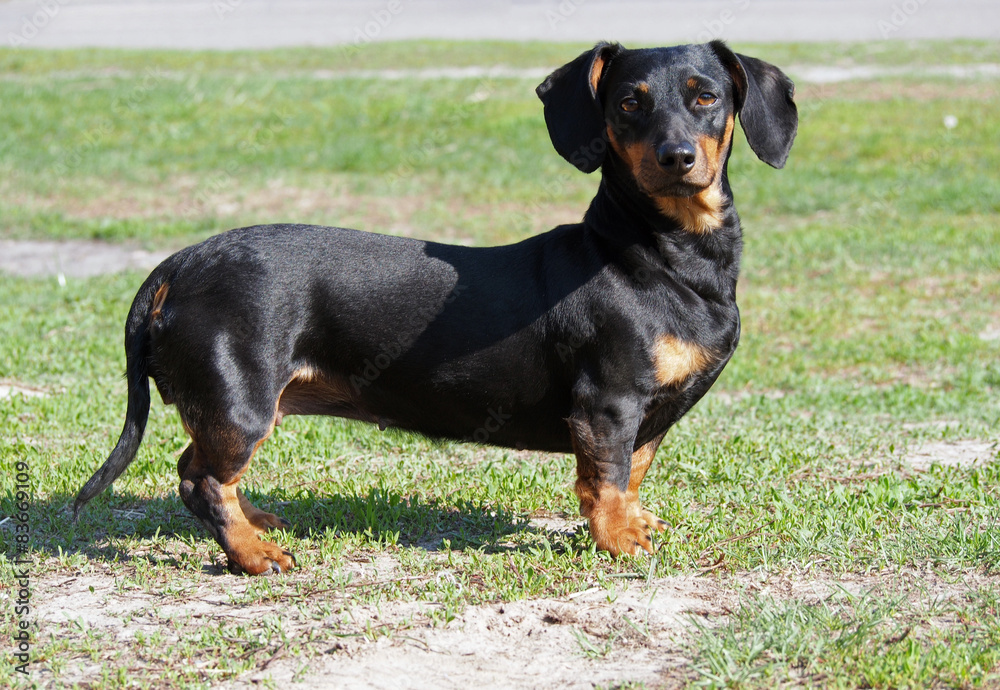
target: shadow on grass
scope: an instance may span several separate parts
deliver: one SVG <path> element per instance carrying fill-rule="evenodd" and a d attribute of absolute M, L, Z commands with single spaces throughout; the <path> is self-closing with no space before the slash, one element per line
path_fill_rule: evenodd
<path fill-rule="evenodd" d="M 299 539 L 317 541 L 343 534 L 355 534 L 368 541 L 436 551 L 445 548 L 453 550 L 481 549 L 486 553 L 525 551 L 551 531 L 531 526 L 526 517 L 494 506 L 486 506 L 462 499 L 452 502 L 408 496 L 384 489 L 371 489 L 365 494 L 302 496 L 289 500 L 276 500 L 266 494 L 248 492 L 248 498 L 258 507 L 286 518 L 293 524 L 289 532 Z M 78 522 L 73 520 L 71 495 L 59 494 L 33 504 L 29 512 L 31 550 L 51 556 L 81 554 L 89 559 L 122 563 L 140 560 L 177 567 L 187 567 L 167 552 L 135 554 L 123 551 L 115 544 L 124 536 L 149 541 L 150 545 L 162 539 L 177 539 L 186 544 L 212 540 L 208 532 L 177 497 L 146 499 L 127 494 L 98 497 L 81 511 Z M 16 546 L 10 519 L 0 529 L 0 547 L 13 554 Z M 208 574 L 224 574 L 224 556 L 213 543 L 211 548 L 219 552 L 215 565 L 201 568 Z M 8 495 L 0 497 L 1 517 L 11 516 L 12 498 Z M 553 551 L 565 551 L 575 548 L 564 539 L 550 545 Z"/>

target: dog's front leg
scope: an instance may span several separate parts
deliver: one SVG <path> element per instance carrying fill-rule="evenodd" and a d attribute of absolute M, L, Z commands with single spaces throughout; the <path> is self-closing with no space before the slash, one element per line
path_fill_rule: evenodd
<path fill-rule="evenodd" d="M 569 419 L 574 451 L 577 458 L 577 477 L 575 491 L 580 500 L 581 514 L 588 519 L 592 536 L 598 547 L 615 555 L 636 553 L 640 548 L 653 553 L 650 529 L 664 530 L 666 523 L 642 508 L 639 501 L 638 488 L 651 462 L 662 436 L 634 451 L 639 409 L 629 411 L 628 406 L 610 405 L 597 412 L 576 411 Z"/>

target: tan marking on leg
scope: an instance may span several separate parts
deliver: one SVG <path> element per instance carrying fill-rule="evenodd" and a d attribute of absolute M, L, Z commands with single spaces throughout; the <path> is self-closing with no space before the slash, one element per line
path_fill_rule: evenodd
<path fill-rule="evenodd" d="M 625 492 L 610 484 L 603 484 L 598 487 L 589 504 L 586 512 L 581 511 L 589 520 L 591 534 L 598 547 L 617 555 L 621 553 L 634 553 L 639 541 L 627 533 L 628 521 L 628 504 Z"/>
<path fill-rule="evenodd" d="M 652 513 L 643 509 L 639 497 L 639 487 L 645 476 L 655 456 L 658 446 L 664 437 L 660 436 L 636 450 L 632 455 L 630 479 L 626 497 L 630 519 L 640 519 L 648 528 L 663 531 L 668 527 L 667 523 Z"/>
<path fill-rule="evenodd" d="M 354 397 L 354 392 L 347 381 L 339 378 L 326 376 L 323 372 L 307 365 L 296 370 L 280 394 L 276 409 L 275 419 L 278 424 L 285 414 L 331 414 L 329 408 L 351 402 Z"/>
<path fill-rule="evenodd" d="M 250 456 L 234 476 L 224 468 L 232 465 L 232 459 L 243 455 L 234 447 L 233 451 L 217 450 L 221 458 L 208 457 L 195 439 L 184 452 L 178 464 L 178 470 L 181 477 L 181 495 L 189 509 L 200 519 L 226 553 L 231 571 L 241 570 L 252 575 L 272 572 L 275 565 L 284 573 L 296 566 L 294 557 L 276 544 L 258 539 L 262 526 L 250 522 L 242 504 L 250 505 L 238 488 L 238 482 L 248 467 L 253 455 L 273 429 L 273 424 L 267 435 L 256 443 Z M 221 473 L 228 481 L 219 482 L 217 475 Z M 258 511 L 253 516 L 259 518 Z"/>
<path fill-rule="evenodd" d="M 588 518 L 591 534 L 598 548 L 605 550 L 615 556 L 623 554 L 635 555 L 640 548 L 650 553 L 654 551 L 646 521 L 639 515 L 632 515 L 627 494 L 617 487 L 607 483 L 599 485 L 594 492 L 589 487 L 581 493 L 581 482 L 577 481 L 577 492 L 581 500 L 581 513 Z"/>
<path fill-rule="evenodd" d="M 280 529 L 289 527 L 290 523 L 274 514 L 262 510 L 253 505 L 241 490 L 237 489 L 237 496 L 240 508 L 247 519 L 260 534 L 275 529 Z"/>
<path fill-rule="evenodd" d="M 653 554 L 653 545 L 650 536 L 650 528 L 665 529 L 666 523 L 641 508 L 638 498 L 638 488 L 649 467 L 662 436 L 646 444 L 632 454 L 628 491 L 624 491 L 601 478 L 598 466 L 599 445 L 589 425 L 570 418 L 571 440 L 577 460 L 577 479 L 574 489 L 580 501 L 580 513 L 588 519 L 592 536 L 598 548 L 605 550 L 616 556 L 622 554 L 635 554 L 640 548 Z"/>
<path fill-rule="evenodd" d="M 660 439 L 656 439 L 633 452 L 631 462 L 631 467 L 629 485 L 627 493 L 630 497 L 638 498 L 638 489 L 654 458 Z"/>
<path fill-rule="evenodd" d="M 580 501 L 580 513 L 588 519 L 592 537 L 598 547 L 616 556 L 622 554 L 635 554 L 640 548 L 652 553 L 653 549 L 648 526 L 641 512 L 632 510 L 628 493 L 611 484 L 601 480 L 597 468 L 597 445 L 587 425 L 573 425 L 572 443 L 577 459 L 577 479 L 574 489 Z M 645 466 L 648 470 L 648 461 Z"/>
<path fill-rule="evenodd" d="M 250 502 L 237 486 L 236 494 L 240 510 L 249 523 L 260 533 L 275 529 L 289 527 L 290 523 L 274 514 L 259 509 Z M 257 442 L 251 454 L 251 459 L 264 442 L 268 439 L 273 432 L 277 422 L 277 416 L 266 436 Z M 238 482 L 242 474 L 233 481 L 234 485 Z"/>
<path fill-rule="evenodd" d="M 295 560 L 291 553 L 284 550 L 272 542 L 264 541 L 259 538 L 260 530 L 247 519 L 242 508 L 237 479 L 221 486 L 222 508 L 227 517 L 224 531 L 222 535 L 223 545 L 229 559 L 231 570 L 235 566 L 252 575 L 265 574 L 273 570 L 272 564 L 276 564 L 284 573 L 295 567 Z"/>
<path fill-rule="evenodd" d="M 713 359 L 712 353 L 707 349 L 697 344 L 685 341 L 668 334 L 659 337 L 656 341 L 653 356 L 657 382 L 662 386 L 675 386 L 681 384 L 694 374 L 704 369 Z"/>

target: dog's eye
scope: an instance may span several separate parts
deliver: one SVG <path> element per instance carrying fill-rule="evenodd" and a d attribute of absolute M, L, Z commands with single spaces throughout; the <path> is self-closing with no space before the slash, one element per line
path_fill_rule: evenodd
<path fill-rule="evenodd" d="M 699 95 L 697 100 L 697 104 L 701 106 L 709 106 L 714 104 L 719 99 L 713 94 L 708 92 L 704 92 Z"/>
<path fill-rule="evenodd" d="M 629 97 L 623 100 L 620 104 L 621 109 L 626 112 L 636 112 L 639 108 L 639 103 L 637 99 Z"/>

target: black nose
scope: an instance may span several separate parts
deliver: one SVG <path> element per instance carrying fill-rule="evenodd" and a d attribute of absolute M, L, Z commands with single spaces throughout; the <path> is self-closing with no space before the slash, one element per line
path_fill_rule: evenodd
<path fill-rule="evenodd" d="M 693 145 L 685 141 L 678 143 L 668 143 L 660 145 L 656 151 L 658 163 L 667 171 L 685 175 L 692 170 L 696 161 L 696 152 Z"/>

